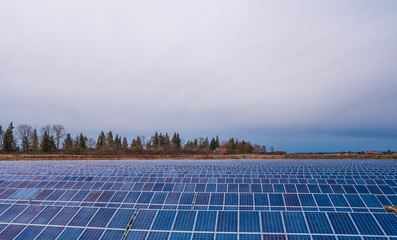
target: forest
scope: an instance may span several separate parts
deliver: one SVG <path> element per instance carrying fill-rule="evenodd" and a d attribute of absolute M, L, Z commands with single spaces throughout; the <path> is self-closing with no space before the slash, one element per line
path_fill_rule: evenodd
<path fill-rule="evenodd" d="M 15 127 L 11 121 L 7 128 L 3 128 L 0 124 L 0 153 L 5 154 L 86 154 L 108 155 L 115 154 L 152 155 L 185 154 L 212 154 L 215 149 L 221 147 L 226 148 L 229 154 L 239 154 L 266 153 L 266 146 L 262 145 L 253 144 L 248 141 L 232 138 L 222 141 L 216 136 L 211 138 L 207 137 L 199 137 L 187 140 L 181 138 L 179 133 L 176 132 L 171 135 L 167 133 L 155 132 L 151 137 L 137 136 L 129 140 L 123 135 L 115 134 L 111 131 L 101 131 L 96 140 L 88 137 L 82 133 L 73 136 L 65 130 L 64 126 L 60 124 L 49 124 L 42 127 L 39 130 L 27 124 L 22 124 Z M 271 153 L 275 149 L 271 146 Z"/>

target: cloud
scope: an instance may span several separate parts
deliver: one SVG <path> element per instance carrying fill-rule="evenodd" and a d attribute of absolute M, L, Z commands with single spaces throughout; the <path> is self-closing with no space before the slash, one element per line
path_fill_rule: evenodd
<path fill-rule="evenodd" d="M 308 138 L 314 139 L 324 132 L 337 136 L 366 132 L 376 138 L 367 141 L 370 145 L 397 128 L 395 108 L 397 107 L 396 80 L 397 31 L 395 27 L 397 3 L 392 1 L 334 1 L 330 2 L 308 1 L 301 2 L 247 1 L 201 1 L 197 2 L 175 1 L 121 1 L 113 4 L 103 1 L 2 1 L 0 5 L 0 46 L 1 124 L 11 121 L 39 125 L 62 122 L 71 132 L 83 131 L 94 134 L 101 130 L 115 129 L 126 134 L 149 133 L 155 130 L 180 131 L 190 136 L 221 133 L 226 137 L 238 133 L 262 142 L 261 133 L 243 134 L 246 129 L 268 129 L 268 133 L 284 142 L 297 129 L 304 129 Z M 287 134 L 271 133 L 271 129 L 282 129 Z M 293 148 L 294 142 L 285 148 Z"/>

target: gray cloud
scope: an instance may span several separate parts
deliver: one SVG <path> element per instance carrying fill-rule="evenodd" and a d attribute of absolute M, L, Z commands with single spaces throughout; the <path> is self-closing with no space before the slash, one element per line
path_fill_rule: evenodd
<path fill-rule="evenodd" d="M 126 135 L 149 134 L 155 130 L 184 132 L 186 137 L 217 134 L 227 137 L 237 134 L 262 144 L 273 144 L 285 149 L 296 150 L 298 146 L 304 146 L 306 150 L 338 149 L 344 146 L 353 150 L 364 147 L 382 147 L 379 142 L 397 150 L 396 142 L 397 94 L 396 41 L 397 1 L 305 1 L 301 2 L 253 1 L 120 1 L 116 2 L 96 1 L 0 1 L 0 112 L 0 123 L 6 125 L 10 121 L 40 126 L 49 123 L 63 123 L 68 130 L 75 133 L 83 131 L 96 137 L 98 131 L 112 129 Z"/>

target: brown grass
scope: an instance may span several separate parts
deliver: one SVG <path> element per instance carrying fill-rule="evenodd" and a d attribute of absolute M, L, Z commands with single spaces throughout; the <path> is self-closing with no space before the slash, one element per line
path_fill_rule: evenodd
<path fill-rule="evenodd" d="M 335 154 L 331 155 L 315 154 L 297 154 L 277 155 L 249 154 L 227 155 L 74 155 L 52 154 L 25 155 L 23 154 L 0 154 L 0 161 L 15 160 L 126 160 L 130 159 L 143 160 L 170 159 L 397 159 L 397 155 L 369 155 L 365 154 L 353 155 L 343 155 Z"/>

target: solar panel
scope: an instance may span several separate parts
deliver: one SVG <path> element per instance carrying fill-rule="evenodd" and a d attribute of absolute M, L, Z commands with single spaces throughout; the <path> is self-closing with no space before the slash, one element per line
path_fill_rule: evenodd
<path fill-rule="evenodd" d="M 239 214 L 239 232 L 260 232 L 260 225 L 259 212 L 249 211 L 250 212 L 242 211 Z"/>
<path fill-rule="evenodd" d="M 238 224 L 237 225 L 238 219 L 238 212 L 234 211 L 222 211 L 218 213 L 217 229 L 215 230 L 218 232 L 237 232 Z"/>
<path fill-rule="evenodd" d="M 193 229 L 194 223 L 196 216 L 197 211 L 178 211 L 173 228 L 174 231 L 192 231 Z"/>
<path fill-rule="evenodd" d="M 151 229 L 154 230 L 171 230 L 174 220 L 174 219 L 176 215 L 176 211 L 165 210 L 163 211 L 159 211 L 158 214 L 157 214 Z"/>
<path fill-rule="evenodd" d="M 374 218 L 371 214 L 367 213 L 350 213 L 351 216 L 360 233 L 364 235 L 384 235 L 384 234 Z"/>
<path fill-rule="evenodd" d="M 283 225 L 282 217 L 280 212 L 261 212 L 262 228 L 262 232 L 273 233 L 284 233 L 284 229 Z"/>
<path fill-rule="evenodd" d="M 305 215 L 309 228 L 311 233 L 318 234 L 333 234 L 333 232 L 331 226 L 325 213 L 321 212 L 306 212 Z"/>
<path fill-rule="evenodd" d="M 287 233 L 308 233 L 308 230 L 305 222 L 304 215 L 300 212 L 283 212 L 283 216 L 285 227 Z"/>
<path fill-rule="evenodd" d="M 158 161 L 64 161 L 18 162 L 0 162 L 0 234 L 11 237 L 26 238 L 53 239 L 69 232 L 78 239 L 94 236 L 106 239 L 121 239 L 131 221 L 131 227 L 125 239 L 154 238 L 158 237 L 204 239 L 224 238 L 309 240 L 318 239 L 357 240 L 395 240 L 390 236 L 396 236 L 395 228 L 397 216 L 385 212 L 383 205 L 397 205 L 397 162 L 386 160 L 246 160 L 198 161 L 182 160 L 176 161 L 162 160 Z M 24 228 L 14 228 L 15 224 Z"/>

